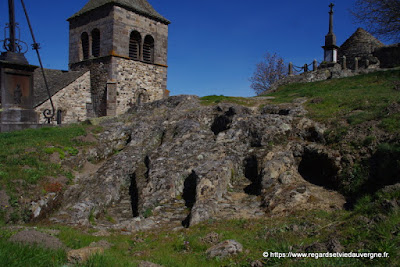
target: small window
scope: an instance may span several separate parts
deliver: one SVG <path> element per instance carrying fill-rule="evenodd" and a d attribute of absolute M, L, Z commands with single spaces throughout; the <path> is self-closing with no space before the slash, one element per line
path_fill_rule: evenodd
<path fill-rule="evenodd" d="M 130 36 L 129 51 L 129 58 L 130 58 L 134 60 L 140 60 L 140 52 L 141 36 L 139 32 L 135 31 L 133 31 Z"/>
<path fill-rule="evenodd" d="M 144 40 L 143 49 L 143 61 L 149 63 L 154 63 L 154 40 L 152 36 L 148 35 L 147 35 Z"/>
<path fill-rule="evenodd" d="M 56 120 L 58 125 L 61 125 L 62 124 L 62 120 L 63 114 L 62 110 L 58 109 L 57 111 Z"/>
<path fill-rule="evenodd" d="M 99 57 L 100 55 L 100 31 L 98 29 L 94 29 L 91 34 L 92 34 L 92 55 L 95 57 Z"/>
<path fill-rule="evenodd" d="M 139 105 L 147 102 L 146 99 L 146 98 L 145 94 L 141 93 L 140 93 L 137 98 L 137 104 Z"/>
<path fill-rule="evenodd" d="M 84 60 L 90 59 L 89 58 L 89 38 L 88 33 L 84 32 L 81 36 L 82 53 L 82 55 Z"/>

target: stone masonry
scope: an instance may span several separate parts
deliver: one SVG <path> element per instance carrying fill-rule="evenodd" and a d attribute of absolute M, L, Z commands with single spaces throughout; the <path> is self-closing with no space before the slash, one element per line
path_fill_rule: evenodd
<path fill-rule="evenodd" d="M 91 71 L 91 91 L 92 105 L 88 114 L 91 117 L 122 114 L 135 104 L 161 99 L 166 95 L 167 79 L 167 64 L 168 26 L 170 22 L 157 13 L 146 1 L 132 1 L 127 4 L 123 1 L 112 1 L 106 4 L 100 1 L 91 0 L 83 9 L 68 19 L 70 23 L 70 54 L 69 64 L 71 70 L 78 70 L 87 69 Z M 131 32 L 140 33 L 139 58 L 129 58 Z M 154 40 L 152 48 L 152 58 L 151 62 L 146 61 L 143 56 L 146 37 Z M 94 43 L 93 34 L 97 29 L 100 33 L 100 52 L 98 56 L 93 56 Z M 89 38 L 88 53 L 90 58 L 84 58 L 82 35 L 87 33 Z"/>
<path fill-rule="evenodd" d="M 116 114 L 122 114 L 135 104 L 138 104 L 142 102 L 150 102 L 163 98 L 166 87 L 167 72 L 167 68 L 121 58 L 115 58 L 117 69 L 117 75 L 116 79 L 117 83 L 117 99 Z"/>
<path fill-rule="evenodd" d="M 339 52 L 338 50 L 339 63 L 342 64 L 344 55 L 346 58 L 347 64 L 347 68 L 354 69 L 355 67 L 355 58 L 358 58 L 358 66 L 364 68 L 368 67 L 365 62 L 368 60 L 370 64 L 379 64 L 379 59 L 373 55 L 374 51 L 377 49 L 384 47 L 384 44 L 377 39 L 368 32 L 361 28 L 358 28 L 355 33 L 348 38 L 340 47 Z"/>
<path fill-rule="evenodd" d="M 122 114 L 135 105 L 162 99 L 168 95 L 167 84 L 167 71 L 168 27 L 170 22 L 155 11 L 146 0 L 115 1 L 101 0 L 90 0 L 83 8 L 68 19 L 70 24 L 69 37 L 69 63 L 70 71 L 65 71 L 46 69 L 45 73 L 56 112 L 61 112 L 62 118 L 61 123 L 70 123 L 83 121 L 89 118 L 105 116 L 114 116 Z M 42 124 L 44 120 L 43 111 L 51 108 L 46 87 L 41 72 L 37 71 L 34 76 L 35 84 L 34 106 Z M 134 41 L 137 46 L 133 46 L 132 41 Z M 133 57 L 132 50 L 136 53 Z"/>
<path fill-rule="evenodd" d="M 90 72 L 87 72 L 63 89 L 59 91 L 54 95 L 52 97 L 53 102 L 57 103 L 56 108 L 62 112 L 62 123 L 71 123 L 76 122 L 83 121 L 87 119 L 87 105 L 91 105 L 90 86 Z M 50 101 L 48 100 L 42 104 L 35 109 L 38 114 L 39 118 L 41 118 L 41 123 L 43 116 L 40 114 L 46 109 L 51 109 Z"/>

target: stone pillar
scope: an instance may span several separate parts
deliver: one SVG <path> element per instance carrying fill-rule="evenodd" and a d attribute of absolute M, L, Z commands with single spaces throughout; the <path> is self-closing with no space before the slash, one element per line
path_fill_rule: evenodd
<path fill-rule="evenodd" d="M 318 68 L 318 64 L 316 59 L 314 59 L 313 64 L 313 71 L 316 71 Z"/>
<path fill-rule="evenodd" d="M 107 81 L 107 88 L 106 86 L 107 94 L 107 106 L 106 115 L 109 116 L 116 116 L 117 100 L 117 83 L 114 81 Z"/>
<path fill-rule="evenodd" d="M 347 60 L 346 56 L 343 56 L 342 59 L 342 68 L 343 70 L 347 69 Z"/>
<path fill-rule="evenodd" d="M 360 58 L 356 57 L 355 58 L 354 70 L 357 71 L 359 68 L 359 59 Z"/>
<path fill-rule="evenodd" d="M 288 74 L 289 76 L 293 75 L 293 63 L 291 62 L 290 61 L 289 66 Z"/>
<path fill-rule="evenodd" d="M 1 131 L 5 132 L 30 128 L 35 128 L 39 127 L 37 114 L 33 108 L 33 73 L 37 66 L 10 62 L 0 60 L 1 99 L 2 103 L 1 126 Z"/>

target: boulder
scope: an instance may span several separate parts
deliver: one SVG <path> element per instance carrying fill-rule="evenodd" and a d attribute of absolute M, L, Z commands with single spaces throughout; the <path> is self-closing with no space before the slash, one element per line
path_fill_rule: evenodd
<path fill-rule="evenodd" d="M 37 245 L 50 249 L 62 249 L 64 248 L 64 244 L 57 238 L 48 234 L 33 230 L 23 230 L 13 235 L 9 240 L 10 242 L 14 242 L 21 243 L 27 245 Z"/>
<path fill-rule="evenodd" d="M 223 258 L 229 256 L 235 255 L 243 252 L 243 247 L 241 244 L 234 240 L 226 240 L 210 248 L 206 251 L 206 253 L 209 258 L 213 258 L 218 257 Z"/>
<path fill-rule="evenodd" d="M 104 248 L 100 247 L 84 247 L 84 248 L 73 250 L 68 251 L 67 255 L 68 261 L 69 263 L 76 264 L 84 263 L 86 261 L 92 256 L 96 254 L 103 254 L 104 252 Z"/>

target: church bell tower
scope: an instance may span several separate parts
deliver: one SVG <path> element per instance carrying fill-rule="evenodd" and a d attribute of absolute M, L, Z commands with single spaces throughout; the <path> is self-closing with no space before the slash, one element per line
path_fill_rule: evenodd
<path fill-rule="evenodd" d="M 167 84 L 167 59 L 168 37 L 168 26 L 170 22 L 156 11 L 147 0 L 89 0 L 84 7 L 68 19 L 70 28 L 69 33 L 69 66 L 71 70 L 77 70 L 86 69 L 90 71 L 91 87 L 91 101 L 87 102 L 88 117 L 113 116 L 125 113 L 131 106 L 160 99 L 168 95 Z"/>

